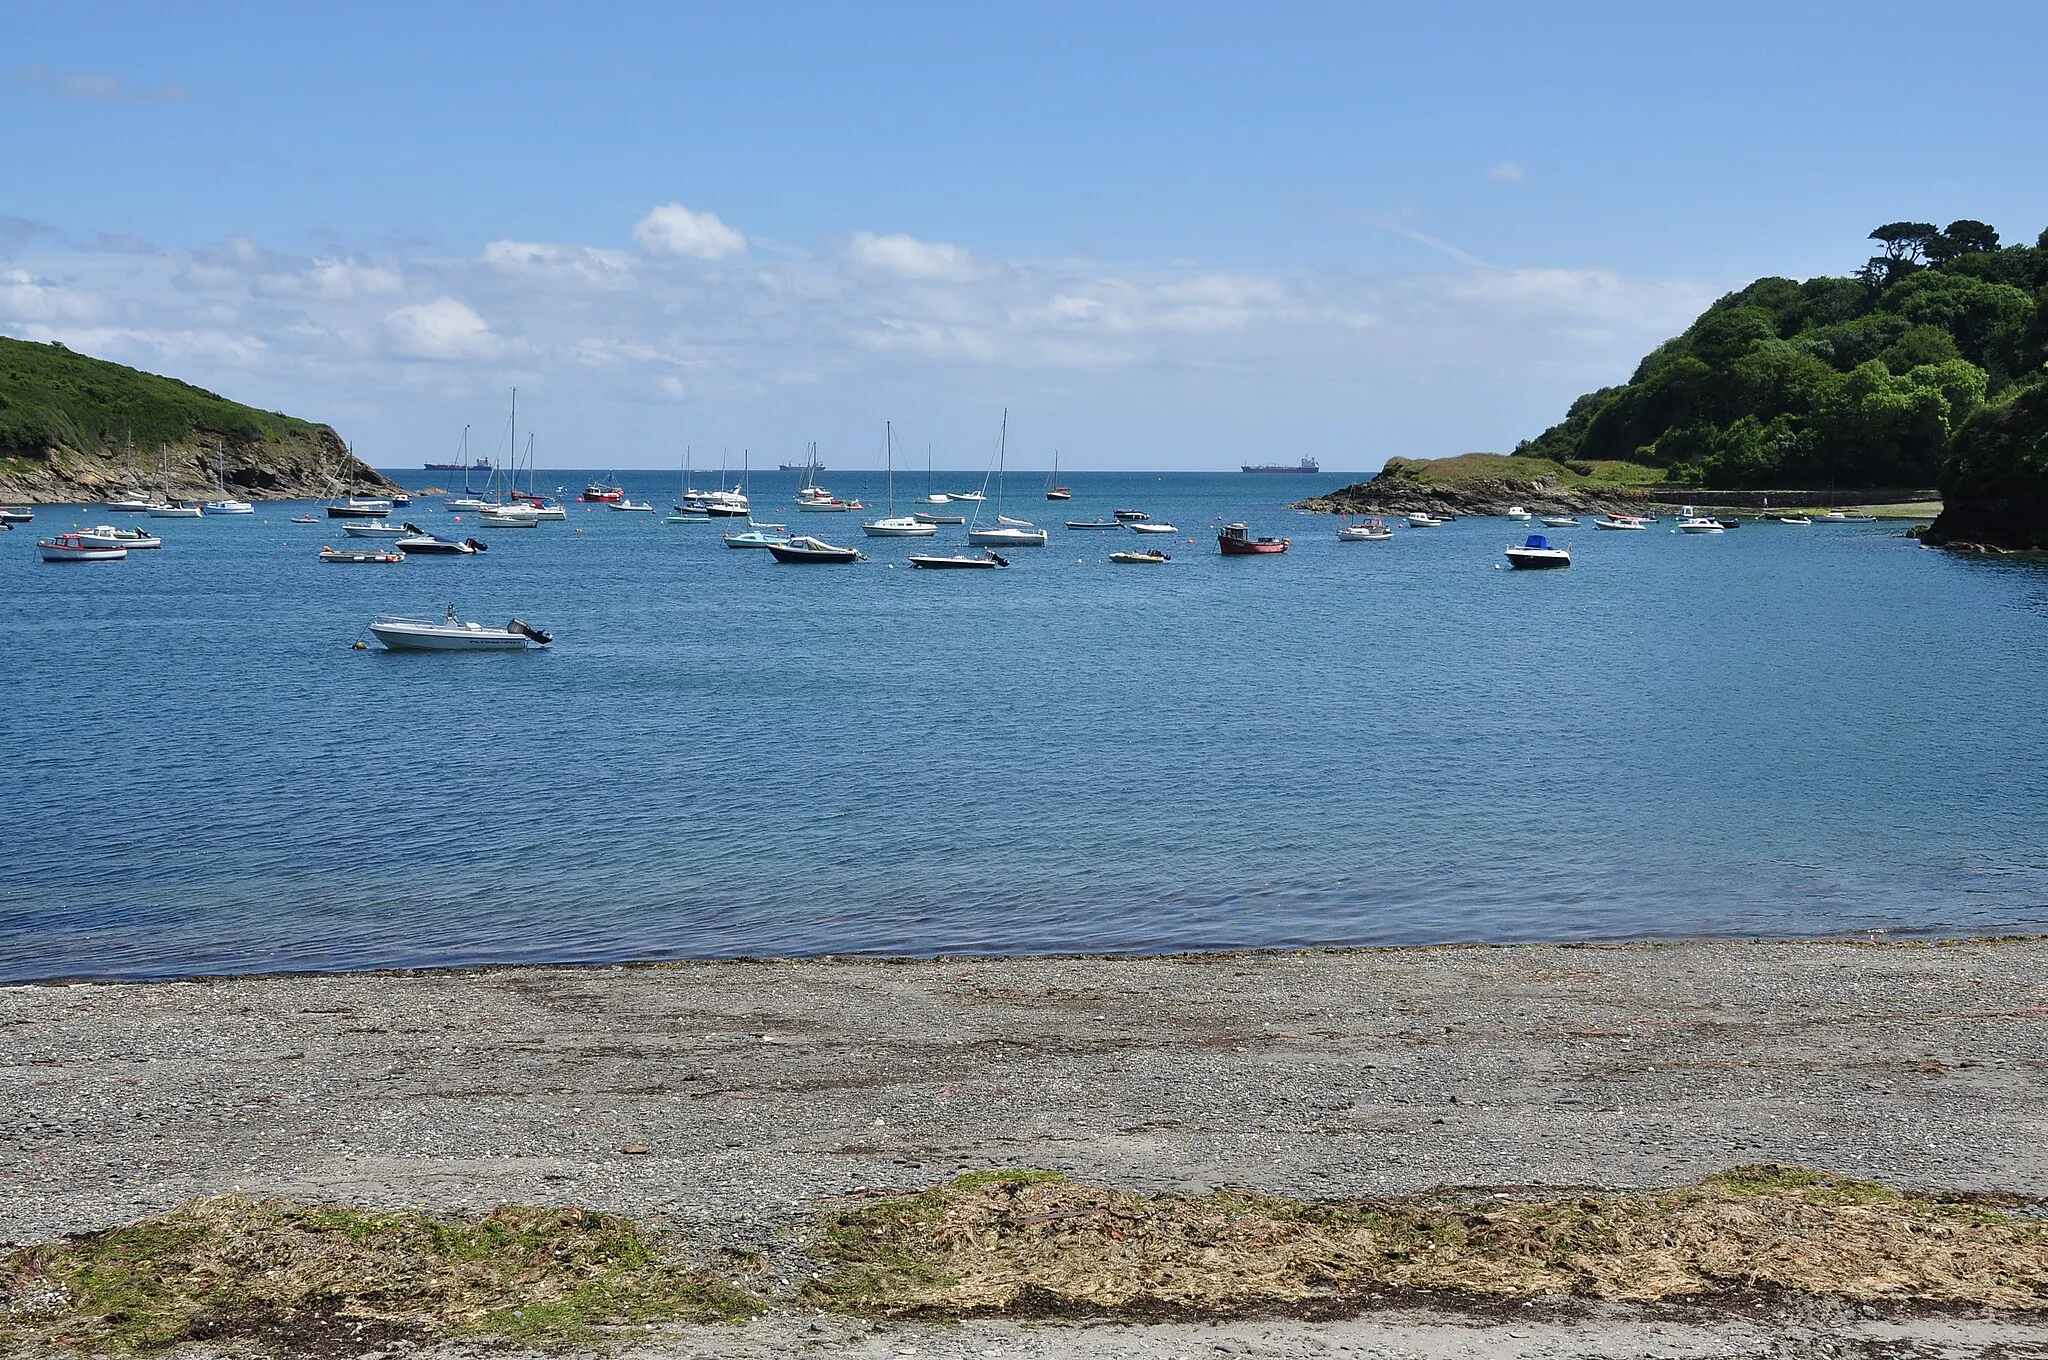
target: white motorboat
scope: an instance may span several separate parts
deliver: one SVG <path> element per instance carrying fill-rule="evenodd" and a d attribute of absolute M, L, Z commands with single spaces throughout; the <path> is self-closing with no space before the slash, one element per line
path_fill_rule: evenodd
<path fill-rule="evenodd" d="M 124 546 L 88 542 L 86 536 L 76 533 L 58 534 L 51 539 L 39 540 L 37 546 L 45 562 L 84 562 L 115 561 L 125 559 L 128 550 Z"/>
<path fill-rule="evenodd" d="M 608 503 L 611 510 L 617 512 L 640 513 L 653 513 L 654 508 L 650 502 L 635 502 L 626 497 L 622 499 Z"/>
<path fill-rule="evenodd" d="M 1838 510 L 1829 510 L 1813 517 L 1818 522 L 1830 523 L 1835 522 L 1845 522 L 1850 518 L 1846 513 Z"/>
<path fill-rule="evenodd" d="M 1150 514 L 1140 509 L 1115 509 L 1112 513 L 1114 518 L 1119 521 L 1128 523 L 1149 522 Z"/>
<path fill-rule="evenodd" d="M 986 498 L 984 493 L 976 491 L 950 493 L 949 500 L 979 504 L 984 502 Z"/>
<path fill-rule="evenodd" d="M 957 552 L 944 556 L 932 554 L 913 554 L 907 559 L 913 567 L 924 569 L 988 569 L 1008 567 L 1009 561 L 991 550 L 979 555 Z"/>
<path fill-rule="evenodd" d="M 1726 526 L 1716 519 L 1693 514 L 1688 506 L 1686 512 L 1678 521 L 1675 531 L 1686 534 L 1721 534 L 1726 532 Z"/>
<path fill-rule="evenodd" d="M 1647 522 L 1639 516 L 1612 513 L 1604 518 L 1596 518 L 1592 523 L 1597 530 L 1617 531 L 1643 531 L 1647 529 Z"/>
<path fill-rule="evenodd" d="M 319 560 L 329 563 L 342 564 L 396 564 L 405 561 L 405 553 L 394 548 L 337 548 L 324 544 L 318 554 Z"/>
<path fill-rule="evenodd" d="M 1531 512 L 1523 506 L 1517 505 L 1511 505 L 1505 513 L 1505 517 L 1527 524 L 1531 519 Z"/>
<path fill-rule="evenodd" d="M 785 564 L 847 564 L 866 559 L 856 548 L 835 546 L 813 536 L 796 536 L 779 543 L 769 544 L 768 549 L 776 561 Z"/>
<path fill-rule="evenodd" d="M 1158 535 L 1173 535 L 1179 532 L 1176 526 L 1169 522 L 1159 521 L 1130 521 L 1124 526 L 1134 533 Z"/>
<path fill-rule="evenodd" d="M 1504 551 L 1511 566 L 1518 569 L 1568 568 L 1571 563 L 1570 549 L 1551 546 L 1544 534 L 1529 534 L 1522 545 L 1510 545 Z"/>
<path fill-rule="evenodd" d="M 770 526 L 755 524 L 751 520 L 749 529 L 736 532 L 727 532 L 721 536 L 725 546 L 732 549 L 766 549 L 789 542 L 787 535 L 780 531 L 782 526 Z"/>
<path fill-rule="evenodd" d="M 490 503 L 477 496 L 466 496 L 447 499 L 444 503 L 445 508 L 452 513 L 482 512 L 492 508 Z"/>
<path fill-rule="evenodd" d="M 1395 532 L 1380 517 L 1374 516 L 1355 524 L 1344 524 L 1337 529 L 1336 536 L 1339 542 L 1365 542 L 1390 540 Z"/>
<path fill-rule="evenodd" d="M 522 502 L 525 516 L 537 522 L 567 522 L 566 508 L 548 497 L 534 499 L 528 499 Z"/>
<path fill-rule="evenodd" d="M 409 524 L 396 526 L 380 521 L 352 521 L 344 524 L 344 533 L 350 537 L 380 539 L 390 538 L 394 539 L 407 537 L 422 532 Z"/>
<path fill-rule="evenodd" d="M 937 530 L 936 525 L 924 522 L 913 515 L 897 516 L 894 511 L 893 478 L 893 435 L 892 422 L 885 422 L 885 446 L 888 472 L 887 513 L 885 517 L 863 523 L 862 528 L 867 536 L 881 538 L 914 538 L 935 536 Z"/>
<path fill-rule="evenodd" d="M 156 502 L 147 497 L 129 497 L 105 502 L 106 507 L 113 511 L 125 513 L 146 513 Z"/>
<path fill-rule="evenodd" d="M 204 513 L 199 506 L 178 502 L 161 502 L 150 505 L 147 512 L 150 517 L 161 518 L 200 518 Z"/>
<path fill-rule="evenodd" d="M 504 511 L 484 512 L 477 517 L 479 525 L 496 528 L 517 529 L 530 529 L 537 528 L 539 521 L 538 517 L 510 512 L 511 506 Z"/>
<path fill-rule="evenodd" d="M 1170 555 L 1162 551 L 1147 549 L 1145 550 L 1112 552 L 1109 556 L 1110 562 L 1118 564 L 1158 565 L 1170 561 Z"/>
<path fill-rule="evenodd" d="M 1581 527 L 1581 522 L 1578 517 L 1571 515 L 1548 515 L 1539 517 L 1542 523 L 1549 527 L 1560 528 Z"/>
<path fill-rule="evenodd" d="M 486 550 L 486 545 L 473 537 L 457 540 L 421 532 L 396 540 L 393 546 L 408 554 L 439 555 L 469 555 Z"/>
<path fill-rule="evenodd" d="M 1412 512 L 1406 516 L 1408 527 L 1415 528 L 1441 527 L 1451 522 L 1449 518 L 1435 516 L 1427 512 Z"/>
<path fill-rule="evenodd" d="M 205 502 L 202 507 L 203 513 L 207 515 L 246 515 L 254 513 L 254 507 L 250 503 L 231 498 L 223 498 Z"/>
<path fill-rule="evenodd" d="M 80 531 L 78 535 L 88 546 L 119 547 L 131 550 L 162 549 L 163 540 L 142 529 L 121 528 L 113 525 L 101 525 Z"/>
<path fill-rule="evenodd" d="M 381 615 L 370 623 L 371 631 L 387 649 L 439 651 L 524 650 L 532 646 L 545 646 L 552 642 L 552 635 L 514 617 L 501 628 L 458 619 L 452 604 L 441 621 Z"/>
<path fill-rule="evenodd" d="M 1814 521 L 1806 516 L 1794 515 L 1774 517 L 1775 521 L 1781 524 L 1810 527 Z"/>

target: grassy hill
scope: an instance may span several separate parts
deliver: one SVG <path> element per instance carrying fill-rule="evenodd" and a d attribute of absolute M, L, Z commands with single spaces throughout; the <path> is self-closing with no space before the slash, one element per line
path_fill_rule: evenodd
<path fill-rule="evenodd" d="M 162 462 L 168 456 L 170 491 L 197 494 L 224 482 L 249 496 L 319 496 L 335 488 L 363 490 L 388 486 L 386 480 L 353 457 L 331 427 L 244 405 L 187 383 L 74 352 L 57 343 L 41 344 L 0 337 L 0 496 L 11 499 L 51 501 L 96 499 L 104 489 L 129 485 L 127 450 L 131 439 L 139 478 L 155 485 Z"/>

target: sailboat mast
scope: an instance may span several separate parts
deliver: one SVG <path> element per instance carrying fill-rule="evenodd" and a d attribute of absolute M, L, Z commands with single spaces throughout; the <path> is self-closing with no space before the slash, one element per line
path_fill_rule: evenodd
<path fill-rule="evenodd" d="M 886 452 L 888 485 L 887 493 L 888 499 L 888 512 L 892 517 L 894 512 L 893 491 L 893 440 L 892 423 L 885 420 L 885 448 Z"/>
<path fill-rule="evenodd" d="M 1000 525 L 1004 504 L 1004 488 L 1006 459 L 1007 407 L 1003 412 L 999 443 L 998 496 L 998 522 Z"/>

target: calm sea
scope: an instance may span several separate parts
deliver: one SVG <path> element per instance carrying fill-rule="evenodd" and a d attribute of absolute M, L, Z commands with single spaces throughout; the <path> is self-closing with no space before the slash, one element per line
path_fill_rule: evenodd
<path fill-rule="evenodd" d="M 794 568 L 719 545 L 719 529 L 572 505 L 570 524 L 488 533 L 484 556 L 340 568 L 312 556 L 341 526 L 288 524 L 296 504 L 238 520 L 156 521 L 169 546 L 113 565 L 43 565 L 35 535 L 111 516 L 51 507 L 0 542 L 0 619 L 9 676 L 0 716 L 0 978 L 863 952 L 1159 951 L 1231 947 L 1886 932 L 1933 935 L 2048 929 L 2048 570 L 1923 551 L 1891 525 L 1748 526 L 1720 537 L 1554 531 L 1578 550 L 1569 572 L 1504 572 L 1500 551 L 1520 527 L 1477 519 L 1376 544 L 1338 544 L 1330 523 L 1282 507 L 1341 478 L 1073 473 L 1074 501 L 1048 507 L 1034 478 L 1013 478 L 1010 509 L 1057 522 L 1137 506 L 1186 530 L 1160 569 L 1107 563 L 1133 536 L 1065 531 L 1003 572 L 927 573 L 902 565 L 920 543 L 861 540 L 855 518 L 788 514 L 795 475 L 755 476 L 762 514 L 864 546 L 872 560 L 849 567 Z M 376 612 L 438 613 L 449 601 L 470 618 L 521 616 L 557 633 L 546 653 L 468 656 L 354 650 Z M 1221 560 L 1212 526 L 1235 517 L 1296 540 L 1286 557 Z M 625 485 L 666 510 L 676 477 L 645 472 Z M 880 472 L 827 475 L 836 492 L 879 498 Z M 425 527 L 459 530 L 437 503 L 406 512 Z"/>

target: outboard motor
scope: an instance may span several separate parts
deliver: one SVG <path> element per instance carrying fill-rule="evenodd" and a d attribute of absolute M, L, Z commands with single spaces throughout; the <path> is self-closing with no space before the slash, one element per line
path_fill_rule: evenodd
<path fill-rule="evenodd" d="M 547 631 L 534 628 L 515 616 L 508 621 L 507 631 L 521 634 L 541 645 L 548 645 L 552 640 L 552 635 Z"/>
<path fill-rule="evenodd" d="M 482 552 L 487 550 L 487 545 L 473 537 L 464 540 L 464 543 L 475 552 Z"/>

